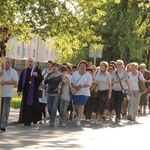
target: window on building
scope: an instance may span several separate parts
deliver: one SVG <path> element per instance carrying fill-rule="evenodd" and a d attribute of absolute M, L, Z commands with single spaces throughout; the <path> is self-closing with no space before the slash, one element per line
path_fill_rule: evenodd
<path fill-rule="evenodd" d="M 36 57 L 36 49 L 33 49 L 33 57 Z"/>
<path fill-rule="evenodd" d="M 51 54 L 53 60 L 55 56 L 54 51 L 51 51 Z"/>
<path fill-rule="evenodd" d="M 22 52 L 23 58 L 26 54 L 25 53 L 26 49 L 24 48 Z"/>
<path fill-rule="evenodd" d="M 14 55 L 15 51 L 14 53 L 15 50 L 15 47 L 13 46 L 11 50 L 11 54 Z"/>
<path fill-rule="evenodd" d="M 17 55 L 21 56 L 20 55 L 20 47 L 17 47 Z"/>
<path fill-rule="evenodd" d="M 48 54 L 48 52 L 50 51 L 46 50 L 45 54 L 45 58 L 48 59 L 49 52 Z"/>
<path fill-rule="evenodd" d="M 35 36 L 33 36 L 33 41 L 36 42 L 37 41 L 37 37 Z"/>
<path fill-rule="evenodd" d="M 28 49 L 28 55 L 30 55 L 30 49 Z"/>

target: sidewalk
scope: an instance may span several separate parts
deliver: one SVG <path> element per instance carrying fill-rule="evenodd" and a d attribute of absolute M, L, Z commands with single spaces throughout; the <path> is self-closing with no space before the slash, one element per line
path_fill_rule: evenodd
<path fill-rule="evenodd" d="M 73 119 L 73 121 L 68 122 L 66 127 L 59 127 L 58 116 L 56 119 L 56 123 L 55 127 L 50 127 L 48 121 L 46 123 L 34 125 L 31 125 L 31 127 L 26 126 L 17 123 L 19 114 L 19 109 L 13 109 L 11 108 L 8 127 L 6 132 L 0 132 L 0 150 L 38 150 L 79 150 L 79 149 L 86 150 L 90 150 L 95 147 L 98 149 L 103 149 L 108 150 L 113 149 L 117 150 L 138 149 L 136 150 L 143 149 L 148 149 L 149 139 L 144 136 L 149 133 L 150 118 L 150 114 L 139 116 L 137 119 L 137 121 L 133 122 L 128 121 L 126 117 L 122 118 L 121 123 L 118 124 L 114 123 L 114 117 L 112 123 L 108 120 L 104 121 L 102 125 L 98 125 L 82 120 L 82 124 L 80 128 L 76 126 L 76 119 Z M 139 136 L 142 137 L 143 138 L 139 138 Z"/>
<path fill-rule="evenodd" d="M 10 110 L 9 121 L 8 119 L 8 124 L 17 123 L 18 122 L 19 114 L 20 109 L 16 109 L 12 108 Z"/>

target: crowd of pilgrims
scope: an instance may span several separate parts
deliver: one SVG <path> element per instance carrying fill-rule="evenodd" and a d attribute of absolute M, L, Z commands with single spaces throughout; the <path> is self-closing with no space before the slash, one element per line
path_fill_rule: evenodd
<path fill-rule="evenodd" d="M 89 62 L 83 60 L 79 62 L 78 66 L 70 66 L 66 63 L 60 65 L 52 61 L 47 61 L 47 67 L 42 71 L 36 67 L 33 67 L 34 63 L 31 58 L 28 62 L 28 69 L 24 69 L 21 74 L 18 85 L 18 96 L 22 91 L 22 101 L 20 111 L 19 119 L 19 123 L 23 123 L 25 126 L 29 126 L 32 124 L 49 122 L 50 126 L 54 127 L 56 123 L 56 119 L 57 113 L 59 116 L 59 123 L 62 127 L 66 126 L 69 121 L 76 119 L 76 125 L 81 127 L 81 121 L 83 118 L 87 121 L 101 125 L 103 122 L 108 120 L 117 123 L 121 122 L 121 118 L 125 115 L 128 121 L 136 121 L 139 114 L 144 114 L 148 113 L 148 108 L 150 111 L 150 72 L 146 69 L 146 65 L 143 63 L 139 65 L 135 62 L 130 63 L 125 66 L 123 60 L 111 61 L 112 62 L 101 61 L 98 67 Z M 140 93 L 139 89 L 138 80 L 139 78 L 145 85 L 147 89 L 145 93 Z M 127 90 L 129 94 L 129 99 L 124 101 L 123 96 L 123 90 Z M 37 74 L 34 74 L 34 78 L 31 77 L 35 70 Z"/>

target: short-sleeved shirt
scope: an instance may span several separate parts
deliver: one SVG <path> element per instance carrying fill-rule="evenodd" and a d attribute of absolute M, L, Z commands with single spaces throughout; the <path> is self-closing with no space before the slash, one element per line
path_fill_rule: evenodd
<path fill-rule="evenodd" d="M 142 73 L 138 72 L 136 75 L 131 74 L 133 73 L 132 72 L 128 73 L 129 78 L 130 86 L 132 90 L 139 91 L 138 79 L 138 75 L 139 76 L 141 80 L 145 80 Z"/>
<path fill-rule="evenodd" d="M 111 81 L 111 78 L 110 73 L 106 71 L 103 73 L 102 73 L 99 71 L 98 71 L 95 76 L 94 79 L 94 80 L 98 82 L 98 90 L 103 90 L 101 91 L 106 90 L 110 89 L 109 88 L 108 83 L 112 82 Z"/>
<path fill-rule="evenodd" d="M 49 71 L 48 68 L 46 68 L 42 71 L 42 75 L 44 76 L 44 80 L 48 74 L 49 73 L 53 71 Z"/>
<path fill-rule="evenodd" d="M 116 91 L 122 91 L 122 89 L 120 83 L 121 82 L 121 83 L 123 87 L 123 89 L 126 89 L 126 79 L 128 78 L 128 74 L 127 71 L 123 71 L 119 73 L 118 74 L 119 78 L 118 78 L 115 70 L 112 74 L 112 80 L 119 80 L 121 81 L 119 83 L 113 83 L 113 85 L 112 89 Z"/>
<path fill-rule="evenodd" d="M 61 91 L 62 90 L 60 97 L 62 97 L 60 98 L 66 101 L 70 101 L 70 89 L 69 84 L 65 85 L 63 83 L 62 87 Z"/>
<path fill-rule="evenodd" d="M 80 83 L 81 85 L 88 84 L 90 87 L 92 83 L 92 77 L 90 73 L 88 72 L 84 73 L 86 74 L 81 75 L 80 76 L 79 71 L 75 71 L 73 75 L 72 76 L 70 83 L 74 83 L 77 87 Z M 85 88 L 81 88 L 75 95 L 79 95 L 90 96 L 90 92 L 89 87 L 83 87 Z"/>
<path fill-rule="evenodd" d="M 16 80 L 14 81 L 18 82 L 18 75 L 16 71 L 17 70 L 15 70 L 12 68 L 10 68 L 10 69 L 6 71 L 4 68 L 3 82 L 4 81 L 9 81 Z M 2 85 L 2 97 L 12 97 L 12 95 L 13 85 Z"/>

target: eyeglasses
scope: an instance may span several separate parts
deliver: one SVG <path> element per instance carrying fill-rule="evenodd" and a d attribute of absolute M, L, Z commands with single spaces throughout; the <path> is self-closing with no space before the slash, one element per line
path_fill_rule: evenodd
<path fill-rule="evenodd" d="M 113 68 L 108 68 L 109 70 L 113 70 Z"/>

